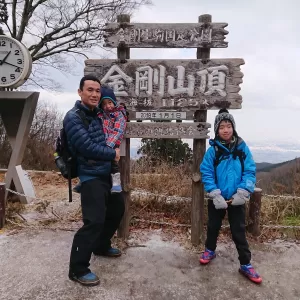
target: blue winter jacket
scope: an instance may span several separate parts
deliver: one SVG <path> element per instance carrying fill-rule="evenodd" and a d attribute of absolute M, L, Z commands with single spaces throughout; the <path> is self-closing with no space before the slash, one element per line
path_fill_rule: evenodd
<path fill-rule="evenodd" d="M 91 111 L 80 103 L 82 102 L 78 100 L 70 111 L 68 111 L 63 121 L 63 125 L 66 133 L 69 147 L 72 153 L 77 157 L 78 169 L 78 174 L 81 181 L 100 176 L 108 176 L 111 171 L 111 161 L 115 159 L 116 154 L 115 150 L 107 146 L 105 140 L 105 136 L 101 122 L 97 115 L 98 110 Z M 89 125 L 85 124 L 77 112 L 78 109 L 84 112 Z"/>
<path fill-rule="evenodd" d="M 236 193 L 238 188 L 245 189 L 251 193 L 254 191 L 256 180 L 256 166 L 251 153 L 245 142 L 240 138 L 238 138 L 237 147 L 238 150 L 242 150 L 246 156 L 244 160 L 244 171 L 242 175 L 242 167 L 239 158 L 233 159 L 233 149 L 230 150 L 224 146 L 217 140 L 210 140 L 210 147 L 205 154 L 202 162 L 200 166 L 200 171 L 202 175 L 202 180 L 205 189 L 208 193 L 219 188 L 225 200 L 229 200 Z M 216 169 L 217 184 L 215 178 L 215 173 L 214 164 L 216 153 L 215 146 L 222 148 L 224 152 Z"/>

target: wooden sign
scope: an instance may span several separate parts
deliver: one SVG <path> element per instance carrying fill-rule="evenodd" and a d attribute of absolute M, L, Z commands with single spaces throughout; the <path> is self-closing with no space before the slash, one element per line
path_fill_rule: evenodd
<path fill-rule="evenodd" d="M 105 41 L 104 47 L 109 47 L 116 48 L 122 44 L 130 48 L 195 48 L 199 47 L 214 48 L 224 48 L 228 47 L 228 42 L 224 41 L 225 37 L 228 33 L 224 28 L 229 25 L 226 23 L 196 23 L 186 24 L 182 23 L 168 24 L 142 23 L 108 23 L 104 29 L 105 31 L 104 37 Z"/>
<path fill-rule="evenodd" d="M 238 93 L 240 89 L 239 85 L 242 81 L 243 74 L 240 70 L 240 65 L 244 64 L 244 60 L 236 58 L 234 59 L 213 59 L 204 64 L 201 60 L 129 60 L 125 63 L 119 63 L 118 60 L 86 60 L 85 75 L 92 73 L 99 77 L 103 85 L 107 85 L 113 89 L 119 101 L 125 103 L 128 110 L 137 111 L 166 111 L 170 110 L 181 111 L 193 111 L 201 109 L 237 108 L 241 108 L 242 98 Z"/>
<path fill-rule="evenodd" d="M 150 111 L 146 112 L 135 112 L 135 119 L 142 120 L 184 120 L 188 117 L 186 117 L 186 112 L 175 112 L 170 111 L 166 112 L 154 111 Z"/>
<path fill-rule="evenodd" d="M 129 120 L 194 120 L 194 112 L 192 111 L 183 111 L 185 112 L 179 111 L 169 111 L 171 110 L 165 111 L 136 111 L 128 110 L 129 116 Z"/>
<path fill-rule="evenodd" d="M 170 123 L 172 122 L 164 123 L 156 123 L 152 122 L 146 123 L 128 122 L 126 127 L 125 138 L 171 138 L 200 139 L 204 139 L 208 138 L 208 136 L 210 125 L 211 124 L 203 122 L 193 123 Z"/>

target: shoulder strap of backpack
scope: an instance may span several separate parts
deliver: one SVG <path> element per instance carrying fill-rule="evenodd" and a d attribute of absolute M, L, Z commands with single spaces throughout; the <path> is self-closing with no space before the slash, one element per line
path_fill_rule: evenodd
<path fill-rule="evenodd" d="M 215 152 L 214 167 L 215 181 L 217 184 L 217 172 L 216 172 L 218 164 L 219 164 L 221 159 L 222 153 L 222 152 L 217 145 L 214 146 Z"/>
<path fill-rule="evenodd" d="M 235 148 L 235 150 L 233 152 L 233 157 L 235 160 L 237 156 L 239 158 L 242 170 L 242 175 L 244 172 L 244 161 L 246 157 L 246 155 L 244 151 L 240 150 L 239 150 Z"/>
<path fill-rule="evenodd" d="M 90 123 L 88 119 L 87 120 L 85 113 L 81 110 L 79 109 L 78 108 L 75 112 L 79 115 L 84 124 L 86 128 L 88 128 Z"/>

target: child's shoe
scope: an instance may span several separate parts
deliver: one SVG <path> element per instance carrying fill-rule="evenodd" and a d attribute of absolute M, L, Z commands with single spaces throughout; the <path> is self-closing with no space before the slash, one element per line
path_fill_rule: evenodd
<path fill-rule="evenodd" d="M 120 177 L 120 173 L 114 173 L 116 174 L 112 174 L 112 184 L 111 193 L 118 193 L 122 192 L 121 181 Z"/>
<path fill-rule="evenodd" d="M 250 280 L 255 283 L 260 284 L 262 281 L 262 279 L 258 273 L 256 272 L 251 264 L 246 264 L 248 265 L 241 265 L 238 271 Z"/>
<path fill-rule="evenodd" d="M 204 252 L 204 254 L 203 252 L 200 258 L 199 261 L 201 264 L 208 264 L 211 260 L 215 258 L 216 256 L 215 252 L 210 250 L 206 248 Z"/>

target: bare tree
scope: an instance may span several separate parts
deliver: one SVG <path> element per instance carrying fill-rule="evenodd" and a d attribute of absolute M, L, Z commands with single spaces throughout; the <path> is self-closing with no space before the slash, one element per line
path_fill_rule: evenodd
<path fill-rule="evenodd" d="M 70 57 L 74 59 L 79 56 L 87 57 L 88 50 L 92 50 L 97 46 L 101 47 L 103 40 L 103 32 L 102 30 L 106 22 L 114 22 L 118 14 L 126 13 L 131 14 L 143 5 L 151 4 L 151 0 L 0 0 L 0 22 L 4 24 L 6 31 L 14 38 L 24 43 L 28 48 L 32 56 L 34 66 L 32 79 L 36 84 L 41 85 L 41 77 L 47 80 L 46 87 L 51 87 L 53 81 L 47 72 L 48 67 L 54 68 L 66 72 L 71 72 Z"/>
<path fill-rule="evenodd" d="M 54 145 L 62 125 L 63 115 L 56 106 L 48 102 L 42 101 L 38 103 L 38 104 L 30 131 L 22 165 L 24 169 L 47 170 L 56 170 L 53 156 L 55 149 Z M 11 147 L 5 131 L 4 125 L 0 117 L 0 167 L 5 169 L 8 165 L 9 159 L 11 155 Z"/>
<path fill-rule="evenodd" d="M 63 114 L 58 110 L 57 106 L 52 104 L 48 102 L 43 101 L 38 103 L 37 109 L 36 109 L 32 125 L 30 131 L 29 137 L 26 149 L 24 156 L 23 164 L 24 168 L 30 169 L 43 170 L 51 170 L 56 169 L 53 156 L 54 152 L 54 145 L 63 121 Z"/>

